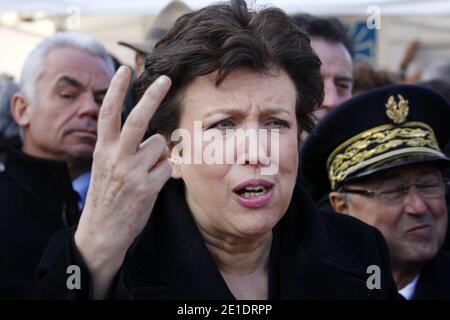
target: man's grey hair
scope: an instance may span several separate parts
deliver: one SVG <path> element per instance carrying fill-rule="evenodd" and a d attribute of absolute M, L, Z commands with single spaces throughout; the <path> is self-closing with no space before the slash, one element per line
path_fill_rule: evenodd
<path fill-rule="evenodd" d="M 10 106 L 13 95 L 19 91 L 19 86 L 10 78 L 6 76 L 0 75 L 0 138 L 10 138 L 19 135 L 19 126 L 12 117 L 11 108 Z"/>
<path fill-rule="evenodd" d="M 51 36 L 46 38 L 35 47 L 28 56 L 23 66 L 20 82 L 21 92 L 23 94 L 29 99 L 33 101 L 35 98 L 37 81 L 45 68 L 44 61 L 46 57 L 52 49 L 61 48 L 69 48 L 78 49 L 86 52 L 103 60 L 108 69 L 111 73 L 112 76 L 115 71 L 113 60 L 102 44 L 93 37 L 85 33 L 75 32 L 58 32 Z"/>

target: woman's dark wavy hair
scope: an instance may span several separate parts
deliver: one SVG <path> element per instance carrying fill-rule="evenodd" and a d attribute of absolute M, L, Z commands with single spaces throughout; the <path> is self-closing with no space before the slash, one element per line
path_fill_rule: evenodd
<path fill-rule="evenodd" d="M 217 71 L 216 87 L 236 68 L 246 67 L 257 72 L 268 74 L 271 68 L 275 67 L 284 70 L 295 83 L 298 95 L 296 109 L 299 132 L 303 130 L 309 131 L 314 127 L 313 111 L 321 105 L 323 98 L 323 82 L 320 72 L 320 61 L 311 48 L 309 39 L 306 34 L 299 29 L 283 11 L 271 7 L 258 12 L 249 10 L 244 0 L 231 0 L 230 2 L 208 6 L 198 11 L 186 14 L 178 19 L 172 29 L 157 43 L 153 52 L 146 57 L 145 69 L 138 82 L 138 94 L 140 98 L 145 91 L 160 75 L 165 74 L 171 78 L 173 86 L 157 110 L 149 125 L 148 135 L 158 133 L 169 138 L 172 131 L 178 128 L 183 97 L 183 89 L 198 77 Z"/>

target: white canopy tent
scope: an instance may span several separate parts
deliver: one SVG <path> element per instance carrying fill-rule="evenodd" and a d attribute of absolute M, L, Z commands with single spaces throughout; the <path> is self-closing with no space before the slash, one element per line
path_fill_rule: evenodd
<path fill-rule="evenodd" d="M 23 62 L 29 52 L 42 38 L 60 30 L 76 30 L 90 33 L 104 43 L 108 50 L 125 63 L 133 65 L 134 51 L 117 44 L 119 40 L 141 41 L 152 24 L 153 19 L 170 0 L 22 0 L 0 0 L 0 38 L 2 45 L 0 52 L 0 73 L 8 73 L 18 79 Z M 256 9 L 267 6 L 280 7 L 290 14 L 301 12 L 306 12 L 318 15 L 337 16 L 345 22 L 364 21 L 375 14 L 380 16 L 381 23 L 377 32 L 377 63 L 384 67 L 395 69 L 406 46 L 411 41 L 417 39 L 422 42 L 418 62 L 424 64 L 429 60 L 441 59 L 450 56 L 450 0 L 247 0 L 250 6 Z M 196 9 L 218 1 L 198 0 L 184 0 L 191 8 Z"/>
<path fill-rule="evenodd" d="M 258 6 L 271 5 L 279 7 L 289 13 L 294 13 L 300 11 L 321 15 L 365 15 L 369 7 L 376 6 L 381 9 L 382 14 L 389 15 L 441 15 L 450 14 L 450 1 L 446 0 L 246 0 L 249 4 Z M 125 1 L 121 0 L 101 0 L 97 1 L 85 0 L 0 0 L 0 11 L 7 11 L 12 10 L 23 14 L 38 13 L 44 13 L 48 15 L 65 15 L 74 6 L 79 8 L 82 14 L 91 15 L 101 14 L 124 15 L 155 15 L 171 0 L 129 0 Z M 186 0 L 185 2 L 194 9 L 196 9 L 218 1 L 202 0 Z"/>

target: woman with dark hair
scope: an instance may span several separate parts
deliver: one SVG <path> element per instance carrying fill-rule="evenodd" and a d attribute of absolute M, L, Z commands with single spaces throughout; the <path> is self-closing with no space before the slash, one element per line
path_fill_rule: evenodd
<path fill-rule="evenodd" d="M 101 109 L 91 183 L 86 203 L 77 230 L 67 230 L 57 235 L 49 245 L 40 265 L 35 298 L 68 298 L 211 299 L 383 299 L 392 297 L 397 293 L 390 274 L 385 242 L 377 231 L 351 218 L 317 211 L 313 202 L 296 183 L 297 177 L 299 136 L 313 126 L 312 113 L 323 99 L 323 85 L 320 73 L 320 62 L 312 50 L 307 36 L 294 25 L 286 14 L 276 9 L 266 9 L 259 12 L 249 11 L 244 1 L 213 5 L 181 17 L 148 57 L 145 71 L 140 78 L 142 97 L 120 131 L 120 106 L 128 84 L 130 71 L 124 67 L 119 70 L 112 82 Z M 250 144 L 225 150 L 227 156 L 232 152 L 231 163 L 186 160 L 192 152 L 204 155 L 216 142 L 215 157 L 236 137 L 239 130 L 256 131 L 270 138 L 270 144 L 258 141 L 256 155 Z M 71 265 L 81 266 L 81 290 L 69 290 L 67 268 Z M 174 133 L 182 129 L 183 147 L 175 157 Z M 370 281 L 367 267 L 377 265 L 381 271 L 374 286 Z M 199 132 L 214 137 L 214 141 L 202 139 L 190 143 L 187 138 Z M 272 166 L 276 171 L 263 171 Z M 141 142 L 147 130 L 148 138 Z"/>

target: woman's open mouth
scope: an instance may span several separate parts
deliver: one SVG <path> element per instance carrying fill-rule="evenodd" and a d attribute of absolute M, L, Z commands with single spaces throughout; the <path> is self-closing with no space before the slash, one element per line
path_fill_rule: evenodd
<path fill-rule="evenodd" d="M 267 205 L 270 201 L 272 197 L 273 193 L 273 184 L 266 180 L 249 180 L 237 186 L 233 191 L 237 199 L 238 203 L 248 208 L 258 208 Z"/>

